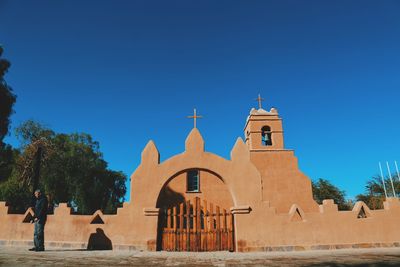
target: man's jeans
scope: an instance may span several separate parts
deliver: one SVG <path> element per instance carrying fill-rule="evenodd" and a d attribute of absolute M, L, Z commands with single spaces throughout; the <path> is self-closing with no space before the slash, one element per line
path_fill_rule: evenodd
<path fill-rule="evenodd" d="M 34 245 L 37 250 L 44 250 L 44 224 L 40 223 L 38 222 L 40 221 L 36 221 L 34 225 Z"/>

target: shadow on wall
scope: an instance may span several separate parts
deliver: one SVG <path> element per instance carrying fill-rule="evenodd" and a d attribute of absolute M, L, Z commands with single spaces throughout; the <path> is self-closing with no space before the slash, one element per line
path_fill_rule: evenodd
<path fill-rule="evenodd" d="M 96 233 L 91 233 L 88 243 L 87 250 L 112 250 L 112 243 L 110 239 L 106 236 L 102 228 L 96 228 Z"/>
<path fill-rule="evenodd" d="M 185 199 L 183 195 L 174 191 L 167 184 L 161 191 L 157 200 L 157 202 L 156 207 L 160 209 L 158 217 L 157 236 L 157 245 L 156 250 L 159 251 L 162 249 L 162 232 L 164 227 L 166 227 L 166 213 L 168 208 L 171 208 L 185 202 Z"/>

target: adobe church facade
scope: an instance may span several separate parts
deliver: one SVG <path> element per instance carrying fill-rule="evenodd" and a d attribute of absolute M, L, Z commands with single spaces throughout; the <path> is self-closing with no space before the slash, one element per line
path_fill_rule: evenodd
<path fill-rule="evenodd" d="M 162 250 L 181 250 L 202 251 L 206 250 L 257 251 L 273 251 L 391 246 L 400 246 L 400 231 L 398 227 L 400 216 L 400 201 L 396 198 L 387 198 L 383 210 L 371 210 L 362 202 L 357 202 L 352 211 L 338 211 L 337 205 L 331 200 L 326 200 L 319 206 L 313 199 L 310 179 L 299 170 L 294 151 L 284 147 L 284 134 L 281 119 L 276 109 L 266 110 L 253 108 L 247 118 L 244 130 L 245 139 L 238 138 L 231 151 L 229 160 L 205 150 L 204 141 L 199 130 L 195 126 L 185 139 L 185 151 L 162 162 L 154 141 L 149 141 L 142 152 L 140 164 L 131 176 L 131 201 L 123 205 L 115 215 L 105 215 L 98 211 L 92 215 L 72 215 L 66 204 L 61 204 L 49 218 L 45 230 L 46 245 L 60 245 L 65 247 L 86 248 L 92 237 L 102 240 L 115 249 Z M 23 215 L 9 214 L 4 202 L 0 202 L 0 245 L 31 243 L 34 226 L 28 223 L 33 211 L 29 210 Z"/>

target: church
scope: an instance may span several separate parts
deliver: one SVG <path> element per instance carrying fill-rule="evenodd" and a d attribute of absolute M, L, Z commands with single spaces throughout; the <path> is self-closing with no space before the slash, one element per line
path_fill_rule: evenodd
<path fill-rule="evenodd" d="M 205 150 L 205 142 L 196 126 L 197 113 L 193 115 L 194 127 L 185 139 L 185 151 L 161 162 L 155 142 L 149 141 L 141 153 L 141 162 L 131 176 L 131 201 L 118 209 L 117 214 L 109 215 L 98 211 L 91 215 L 74 215 L 66 203 L 60 203 L 53 215 L 49 215 L 45 230 L 46 246 L 59 246 L 67 248 L 120 249 L 155 251 L 216 251 L 221 250 L 241 252 L 258 251 L 286 251 L 316 249 L 328 249 L 400 246 L 400 232 L 398 225 L 400 218 L 400 201 L 396 198 L 386 198 L 383 210 L 370 210 L 364 202 L 357 202 L 352 211 L 339 211 L 333 200 L 327 199 L 320 205 L 313 200 L 311 180 L 299 170 L 297 159 L 292 149 L 285 148 L 282 120 L 277 109 L 264 110 L 259 103 L 258 109 L 252 108 L 245 120 L 244 139 L 238 137 L 228 160 Z M 29 208 L 25 214 L 8 214 L 8 207 L 0 201 L 0 245 L 23 245 L 32 242 L 33 226 L 28 223 L 33 213 Z"/>

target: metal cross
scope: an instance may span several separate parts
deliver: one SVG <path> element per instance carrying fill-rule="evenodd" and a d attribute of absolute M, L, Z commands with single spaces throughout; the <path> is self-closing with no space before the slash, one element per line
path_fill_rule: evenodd
<path fill-rule="evenodd" d="M 263 108 L 262 107 L 262 101 L 264 101 L 264 98 L 261 98 L 260 94 L 258 94 L 258 98 L 254 99 L 257 100 L 259 105 L 259 109 Z"/>
<path fill-rule="evenodd" d="M 187 118 L 192 118 L 194 121 L 194 128 L 196 128 L 196 124 L 197 118 L 201 118 L 204 117 L 199 115 L 199 117 L 196 112 L 196 110 L 194 107 L 194 112 L 193 116 L 187 116 Z"/>

